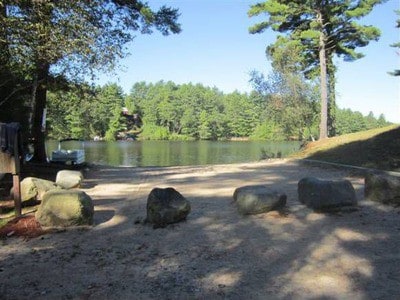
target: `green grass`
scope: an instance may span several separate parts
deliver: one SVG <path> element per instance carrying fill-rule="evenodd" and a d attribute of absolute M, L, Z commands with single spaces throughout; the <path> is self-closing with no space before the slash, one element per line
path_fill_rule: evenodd
<path fill-rule="evenodd" d="M 0 228 L 1 228 L 6 225 L 6 224 L 14 218 L 14 211 L 11 213 L 6 215 L 2 215 L 0 218 Z"/>
<path fill-rule="evenodd" d="M 309 143 L 299 152 L 293 155 L 294 158 L 304 158 L 330 162 L 377 169 L 395 171 L 400 171 L 400 125 L 394 125 L 392 126 L 349 134 L 314 142 Z"/>

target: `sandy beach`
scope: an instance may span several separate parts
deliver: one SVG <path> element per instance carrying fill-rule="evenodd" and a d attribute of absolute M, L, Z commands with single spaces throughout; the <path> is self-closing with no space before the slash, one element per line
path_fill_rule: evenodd
<path fill-rule="evenodd" d="M 157 168 L 134 168 L 94 167 L 86 172 L 82 190 L 92 197 L 95 207 L 95 224 L 91 227 L 69 229 L 30 239 L 11 237 L 0 241 L 0 299 L 394 299 L 400 296 L 400 208 L 379 204 L 364 200 L 364 179 L 352 171 L 305 164 L 292 160 L 273 160 L 243 164 Z M 308 176 L 329 179 L 349 179 L 357 192 L 358 207 L 334 213 L 315 213 L 298 202 L 297 184 L 300 179 Z M 173 187 L 190 201 L 192 210 L 186 221 L 157 229 L 145 223 L 147 196 L 153 187 Z M 287 195 L 287 205 L 284 210 L 249 216 L 240 216 L 232 202 L 233 191 L 242 185 L 265 184 Z"/>

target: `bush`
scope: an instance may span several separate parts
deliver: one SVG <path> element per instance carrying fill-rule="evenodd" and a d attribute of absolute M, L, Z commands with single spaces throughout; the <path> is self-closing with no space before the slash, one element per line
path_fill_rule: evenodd
<path fill-rule="evenodd" d="M 265 120 L 265 121 L 257 126 L 250 137 L 251 140 L 265 140 L 276 141 L 283 140 L 285 139 L 282 130 L 278 125 L 271 121 Z"/>
<path fill-rule="evenodd" d="M 153 124 L 146 124 L 143 126 L 143 130 L 140 135 L 140 139 L 145 140 L 168 140 L 170 135 L 169 130 L 167 127 L 158 126 Z"/>

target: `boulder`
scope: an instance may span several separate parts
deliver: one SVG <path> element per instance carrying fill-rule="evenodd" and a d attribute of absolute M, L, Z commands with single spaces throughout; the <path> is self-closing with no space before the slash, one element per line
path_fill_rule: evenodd
<path fill-rule="evenodd" d="M 21 200 L 22 202 L 29 201 L 39 201 L 43 199 L 43 195 L 50 190 L 62 189 L 53 182 L 48 180 L 32 177 L 26 177 L 20 182 Z"/>
<path fill-rule="evenodd" d="M 171 223 L 175 223 L 180 221 L 185 220 L 191 209 L 190 202 L 177 191 L 171 187 L 166 188 L 154 188 L 150 193 L 147 200 L 147 216 L 146 221 L 153 224 L 155 228 L 164 227 Z"/>
<path fill-rule="evenodd" d="M 394 176 L 383 174 L 377 174 L 371 173 L 366 175 L 365 180 L 365 187 L 364 194 L 366 199 L 368 200 L 380 202 L 386 204 L 400 204 L 400 176 Z"/>
<path fill-rule="evenodd" d="M 85 192 L 78 190 L 52 190 L 45 194 L 35 216 L 37 220 L 42 226 L 51 227 L 63 227 L 83 225 L 90 225 L 93 223 L 94 207 L 92 200 Z"/>
<path fill-rule="evenodd" d="M 323 180 L 311 177 L 301 179 L 298 183 L 298 193 L 299 201 L 308 207 L 318 211 L 334 209 L 346 206 L 352 206 L 357 205 L 357 201 L 355 191 L 350 181 L 346 180 Z"/>
<path fill-rule="evenodd" d="M 233 198 L 238 210 L 238 212 L 244 215 L 253 214 L 258 214 L 267 212 L 273 210 L 277 210 L 285 206 L 286 202 L 287 196 L 271 189 L 264 185 L 255 185 L 251 186 L 244 186 L 238 188 L 234 191 Z"/>
<path fill-rule="evenodd" d="M 65 189 L 78 188 L 80 187 L 83 180 L 83 176 L 81 172 L 80 171 L 68 170 L 59 170 L 61 171 L 57 172 L 56 179 L 56 184 L 61 187 Z"/>

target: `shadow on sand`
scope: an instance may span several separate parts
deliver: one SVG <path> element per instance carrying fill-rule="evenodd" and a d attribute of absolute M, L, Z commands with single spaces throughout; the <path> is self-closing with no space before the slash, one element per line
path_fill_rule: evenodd
<path fill-rule="evenodd" d="M 398 268 L 400 241 L 400 209 L 387 206 L 382 206 L 363 200 L 362 178 L 350 177 L 342 170 L 323 170 L 315 166 L 303 166 L 293 162 L 282 164 L 258 164 L 198 167 L 108 169 L 99 171 L 89 179 L 94 187 L 86 191 L 93 196 L 96 207 L 95 226 L 89 230 L 72 230 L 27 241 L 9 239 L 2 242 L 0 265 L 1 294 L 3 299 L 57 298 L 62 299 L 348 299 L 392 299 L 400 294 L 400 273 Z M 315 213 L 299 204 L 297 198 L 297 181 L 304 176 L 318 176 L 324 178 L 349 178 L 356 189 L 359 205 L 357 209 L 328 214 Z M 157 186 L 173 186 L 191 202 L 192 210 L 186 221 L 156 230 L 143 223 L 146 212 L 146 199 L 150 190 Z M 266 183 L 288 195 L 288 208 L 284 214 L 275 212 L 245 217 L 238 214 L 232 202 L 232 192 L 239 185 Z M 135 187 L 121 192 L 124 184 Z M 104 195 L 96 191 L 104 187 Z"/>

